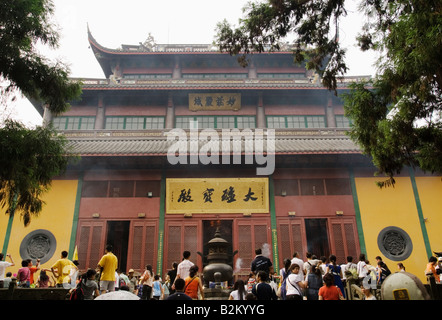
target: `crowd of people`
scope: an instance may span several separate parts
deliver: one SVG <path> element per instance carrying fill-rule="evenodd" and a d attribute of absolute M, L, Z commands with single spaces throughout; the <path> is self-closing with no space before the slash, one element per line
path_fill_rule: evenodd
<path fill-rule="evenodd" d="M 199 267 L 190 261 L 190 251 L 184 251 L 182 262 L 172 264 L 172 269 L 165 276 L 164 282 L 159 275 L 154 273 L 151 265 L 147 265 L 142 275 L 136 275 L 134 270 L 130 269 L 126 275 L 123 271 L 118 270 L 118 258 L 113 254 L 111 245 L 107 245 L 104 254 L 95 269 L 91 268 L 80 274 L 79 264 L 77 260 L 71 261 L 68 257 L 68 251 L 61 251 L 61 257 L 48 269 L 40 268 L 40 259 L 34 267 L 31 259 L 23 260 L 16 274 L 5 270 L 16 265 L 10 254 L 4 255 L 0 253 L 0 288 L 8 288 L 13 277 L 16 279 L 18 288 L 41 288 L 56 287 L 69 289 L 72 293 L 76 288 L 81 287 L 83 300 L 92 300 L 103 294 L 120 290 L 125 290 L 143 300 L 153 299 L 158 300 L 181 300 L 204 299 L 204 293 L 202 281 L 198 275 Z M 40 270 L 37 278 L 33 275 Z"/>
<path fill-rule="evenodd" d="M 332 254 L 328 257 L 323 256 L 319 258 L 312 254 L 307 252 L 305 261 L 299 257 L 299 252 L 294 252 L 292 259 L 284 259 L 284 268 L 281 269 L 279 275 L 280 281 L 279 298 L 283 300 L 342 300 L 346 299 L 345 284 L 349 277 L 353 278 L 359 284 L 361 289 L 364 294 L 364 299 L 376 299 L 371 290 L 371 283 L 380 284 L 391 272 L 380 256 L 376 257 L 377 263 L 377 267 L 371 266 L 362 253 L 357 263 L 353 262 L 353 257 L 348 256 L 344 264 L 338 264 L 336 256 Z"/>
<path fill-rule="evenodd" d="M 108 245 L 96 269 L 89 269 L 80 274 L 78 261 L 69 261 L 67 251 L 61 251 L 61 257 L 49 269 L 41 268 L 39 258 L 34 266 L 32 260 L 23 260 L 15 275 L 5 269 L 16 265 L 10 254 L 5 255 L 10 261 L 4 261 L 4 255 L 0 253 L 0 287 L 7 288 L 13 276 L 17 279 L 17 286 L 25 288 L 35 288 L 62 287 L 72 291 L 81 286 L 85 300 L 92 300 L 103 294 L 119 290 L 125 290 L 143 300 L 204 300 L 204 288 L 198 266 L 191 261 L 189 251 L 184 251 L 182 261 L 178 263 L 174 262 L 171 269 L 162 277 L 154 273 L 151 265 L 147 265 L 141 274 L 137 275 L 132 268 L 126 274 L 118 269 L 118 260 L 112 251 L 112 246 Z M 339 265 L 335 255 L 318 257 L 308 252 L 303 260 L 296 251 L 291 258 L 284 259 L 284 265 L 277 274 L 270 259 L 262 253 L 261 249 L 256 249 L 256 255 L 251 264 L 248 280 L 237 279 L 231 289 L 228 300 L 346 300 L 345 283 L 350 277 L 358 283 L 364 295 L 364 300 L 375 300 L 372 289 L 383 282 L 392 273 L 380 256 L 375 257 L 377 263 L 372 266 L 363 253 L 357 261 L 353 261 L 353 257 L 348 256 L 345 263 Z M 433 275 L 437 283 L 440 283 L 440 274 L 442 270 L 442 258 L 430 257 L 425 271 L 425 275 Z M 404 272 L 406 267 L 401 263 L 397 263 L 397 272 Z M 34 276 L 40 271 L 38 277 Z"/>
<path fill-rule="evenodd" d="M 360 287 L 364 300 L 376 300 L 373 289 L 378 288 L 392 272 L 379 255 L 375 257 L 376 263 L 371 265 L 364 254 L 360 254 L 358 261 L 353 261 L 353 256 L 346 256 L 346 263 L 338 264 L 335 255 L 317 257 L 308 251 L 304 260 L 300 257 L 298 252 L 294 253 L 292 258 L 284 259 L 284 266 L 278 274 L 273 271 L 271 259 L 263 256 L 261 250 L 257 249 L 256 256 L 251 265 L 251 273 L 246 288 L 248 292 L 252 292 L 258 300 L 278 299 L 285 300 L 346 300 L 345 284 L 351 278 Z M 440 273 L 442 273 L 442 257 L 431 256 L 426 267 L 425 274 L 434 276 L 436 283 L 440 283 Z M 275 293 L 270 295 L 263 290 L 259 292 L 256 288 L 258 283 L 263 287 L 262 282 L 267 283 L 267 289 L 272 286 Z M 405 272 L 405 265 L 399 261 L 396 272 Z"/>
<path fill-rule="evenodd" d="M 71 287 L 75 287 L 78 274 L 78 261 L 72 261 L 67 258 L 68 254 L 66 250 L 61 253 L 61 258 L 50 268 L 41 268 L 40 263 L 40 259 L 36 259 L 36 263 L 34 266 L 32 259 L 26 259 L 21 261 L 21 266 L 14 275 L 12 272 L 6 272 L 6 268 L 15 266 L 15 263 L 10 253 L 5 256 L 11 261 L 3 261 L 4 255 L 0 252 L 0 287 L 7 288 L 11 282 L 13 277 L 17 280 L 17 287 L 26 288 Z M 39 272 L 37 277 L 36 275 L 38 270 Z"/>

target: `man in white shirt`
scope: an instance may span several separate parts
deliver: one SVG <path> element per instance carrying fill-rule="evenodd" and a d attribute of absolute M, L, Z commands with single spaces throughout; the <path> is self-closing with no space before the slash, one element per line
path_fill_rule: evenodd
<path fill-rule="evenodd" d="M 294 252 L 293 257 L 291 261 L 292 264 L 296 264 L 299 265 L 300 269 L 298 275 L 300 277 L 302 277 L 302 279 L 305 279 L 304 272 L 304 262 L 303 260 L 299 258 L 299 254 L 298 252 Z"/>
<path fill-rule="evenodd" d="M 184 251 L 183 254 L 183 258 L 182 262 L 179 263 L 177 269 L 177 277 L 178 277 L 184 280 L 189 274 L 189 271 L 190 267 L 194 265 L 189 259 L 191 254 L 190 253 L 189 251 Z"/>
<path fill-rule="evenodd" d="M 347 271 L 351 271 L 352 269 L 357 270 L 357 266 L 354 262 L 353 264 L 353 257 L 351 256 L 347 256 L 347 263 L 341 265 L 342 279 L 345 280 L 347 279 L 345 272 Z"/>
<path fill-rule="evenodd" d="M 9 262 L 3 261 L 4 255 L 3 253 L 0 253 L 0 287 L 3 287 L 3 281 L 5 278 L 6 268 L 9 267 L 14 266 L 15 264 L 10 254 L 6 254 L 6 258 L 7 256 L 9 258 L 11 262 Z"/>

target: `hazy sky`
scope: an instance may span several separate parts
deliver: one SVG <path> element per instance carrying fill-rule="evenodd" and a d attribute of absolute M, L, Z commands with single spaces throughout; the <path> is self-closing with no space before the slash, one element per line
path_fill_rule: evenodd
<path fill-rule="evenodd" d="M 53 0 L 55 7 L 54 21 L 58 26 L 60 37 L 60 45 L 58 49 L 49 51 L 43 48 L 41 52 L 51 59 L 60 59 L 70 67 L 71 77 L 92 78 L 104 78 L 104 75 L 89 46 L 87 35 L 87 24 L 97 42 L 106 47 L 115 49 L 124 44 L 137 44 L 145 41 L 150 33 L 154 38 L 156 43 L 165 44 L 203 44 L 212 43 L 214 39 L 216 24 L 224 19 L 234 24 L 238 24 L 238 19 L 243 17 L 242 7 L 249 1 L 241 0 L 155 0 Z M 340 24 L 340 41 L 348 47 L 347 60 L 350 67 L 349 75 L 374 75 L 373 65 L 375 55 L 368 53 L 362 53 L 355 46 L 355 37 L 363 21 L 356 11 L 355 6 L 355 1 L 349 0 L 348 17 Z M 25 123 L 34 124 L 41 124 L 41 117 L 26 99 L 18 101 L 14 106 L 9 106 L 9 110 L 15 108 L 14 117 L 20 119 Z"/>

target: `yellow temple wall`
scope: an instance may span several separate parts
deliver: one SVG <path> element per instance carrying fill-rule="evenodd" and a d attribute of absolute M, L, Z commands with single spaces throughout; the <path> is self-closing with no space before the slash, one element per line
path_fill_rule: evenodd
<path fill-rule="evenodd" d="M 442 240 L 440 236 L 440 231 L 442 224 L 442 177 L 415 177 L 419 197 L 417 200 L 413 191 L 412 179 L 408 177 L 397 177 L 395 186 L 381 189 L 375 184 L 378 178 L 370 177 L 356 177 L 355 182 L 362 229 L 362 234 L 368 259 L 372 265 L 376 264 L 375 256 L 381 256 L 393 273 L 397 270 L 397 263 L 402 262 L 405 266 L 407 271 L 413 273 L 426 283 L 424 272 L 428 259 L 428 250 L 442 252 Z M 21 261 L 20 252 L 20 244 L 27 234 L 35 230 L 42 229 L 49 230 L 54 236 L 57 242 L 56 249 L 51 259 L 41 266 L 48 269 L 60 256 L 61 251 L 73 250 L 71 242 L 72 226 L 74 219 L 78 180 L 54 180 L 51 190 L 42 197 L 46 203 L 39 217 L 33 217 L 29 226 L 25 228 L 18 214 L 15 216 L 10 234 L 6 235 L 9 216 L 4 214 L 4 208 L 0 213 L 0 244 L 3 248 L 5 240 L 8 236 L 9 241 L 7 253 L 12 253 L 16 266 L 7 270 L 14 273 L 19 269 Z M 378 246 L 377 238 L 382 229 L 393 226 L 403 229 L 410 237 L 414 248 L 410 256 L 403 261 L 393 261 L 384 256 Z M 417 205 L 417 201 L 421 205 L 424 222 L 424 232 L 421 226 Z M 428 238 L 427 246 L 425 242 Z"/>
<path fill-rule="evenodd" d="M 25 227 L 18 212 L 14 217 L 10 234 L 9 235 L 9 242 L 7 252 L 11 254 L 16 266 L 6 269 L 14 274 L 21 267 L 20 246 L 23 239 L 30 233 L 36 230 L 43 229 L 50 231 L 54 236 L 56 240 L 56 249 L 51 259 L 40 266 L 43 268 L 50 268 L 60 257 L 62 251 L 69 251 L 69 249 L 75 205 L 78 180 L 53 180 L 51 190 L 42 196 L 42 200 L 46 203 L 43 207 L 42 211 L 38 217 L 32 217 L 29 225 Z M 6 215 L 3 208 L 0 214 L 0 240 L 1 248 L 3 248 L 9 219 L 9 215 Z"/>
<path fill-rule="evenodd" d="M 436 177 L 416 177 L 416 183 L 418 190 L 424 219 L 426 219 L 425 224 L 432 251 L 442 252 L 442 239 L 441 235 L 442 229 L 442 177 Z"/>
<path fill-rule="evenodd" d="M 417 205 L 420 201 L 424 218 L 428 218 L 424 224 L 428 234 L 429 246 L 435 251 L 441 251 L 440 228 L 442 224 L 442 214 L 441 202 L 442 188 L 441 177 L 416 177 L 416 185 L 420 199 L 416 199 L 413 190 L 411 177 L 395 177 L 396 183 L 394 187 L 380 188 L 375 183 L 379 178 L 365 178 L 355 178 L 356 187 L 359 204 L 361 220 L 366 249 L 367 257 L 371 265 L 376 265 L 375 256 L 381 256 L 392 272 L 397 271 L 397 262 L 403 262 L 407 272 L 417 275 L 425 284 L 427 282 L 424 272 L 428 259 L 425 242 L 425 238 L 420 222 Z M 413 248 L 410 256 L 403 261 L 393 261 L 385 257 L 379 249 L 377 239 L 380 232 L 385 228 L 391 226 L 398 227 L 406 232 L 412 240 Z"/>

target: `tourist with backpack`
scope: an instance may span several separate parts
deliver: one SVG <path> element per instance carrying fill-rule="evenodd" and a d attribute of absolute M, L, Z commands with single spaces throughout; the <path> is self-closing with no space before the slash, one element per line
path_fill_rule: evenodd
<path fill-rule="evenodd" d="M 286 300 L 286 282 L 287 278 L 290 273 L 291 260 L 287 258 L 285 259 L 284 260 L 284 268 L 280 269 L 280 277 L 281 281 L 279 289 L 277 293 L 278 297 L 282 300 Z"/>
<path fill-rule="evenodd" d="M 341 265 L 342 279 L 342 281 L 345 288 L 347 277 L 353 278 L 353 279 L 357 280 L 358 278 L 357 266 L 354 262 L 353 264 L 353 257 L 351 256 L 347 256 L 346 261 L 347 259 L 347 263 Z"/>
<path fill-rule="evenodd" d="M 119 286 L 118 286 L 121 290 L 121 287 L 126 286 L 128 286 L 129 288 L 130 282 L 129 277 L 126 275 L 125 275 L 123 271 L 120 270 L 118 271 L 119 275 Z"/>
<path fill-rule="evenodd" d="M 100 293 L 97 282 L 95 278 L 97 273 L 95 269 L 88 269 L 86 273 L 82 276 L 76 288 L 71 291 L 71 295 L 70 300 L 92 300 L 101 294 Z"/>
<path fill-rule="evenodd" d="M 376 257 L 377 263 L 377 269 L 376 267 L 377 275 L 377 284 L 380 285 L 385 279 L 387 277 L 391 274 L 391 272 L 386 264 L 383 262 L 381 257 L 379 256 Z"/>
<path fill-rule="evenodd" d="M 307 289 L 305 290 L 306 294 L 307 300 L 318 300 L 319 296 L 319 290 L 323 285 L 323 279 L 322 274 L 320 268 L 315 265 L 312 265 L 312 267 L 306 278 L 307 284 Z"/>

